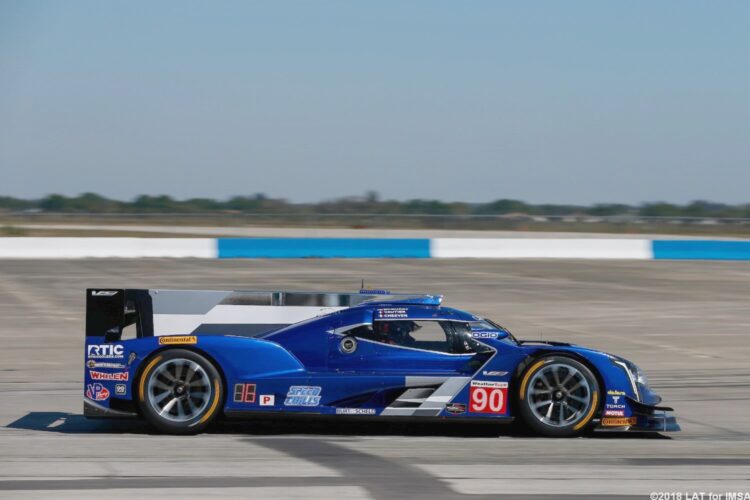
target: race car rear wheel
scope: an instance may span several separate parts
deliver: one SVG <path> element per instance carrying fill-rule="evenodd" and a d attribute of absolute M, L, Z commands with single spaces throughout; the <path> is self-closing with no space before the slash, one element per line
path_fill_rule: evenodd
<path fill-rule="evenodd" d="M 164 432 L 176 434 L 190 434 L 200 432 L 219 414 L 223 393 L 223 385 L 221 377 L 214 365 L 204 357 L 192 351 L 181 349 L 170 349 L 161 352 L 147 362 L 138 383 L 138 403 L 143 416 L 158 429 Z"/>
<path fill-rule="evenodd" d="M 600 401 L 598 381 L 589 368 L 574 359 L 562 356 L 548 356 L 532 362 L 522 376 L 518 394 L 519 410 L 524 422 L 533 430 L 543 435 L 557 437 L 572 436 L 583 432 L 595 416 Z"/>

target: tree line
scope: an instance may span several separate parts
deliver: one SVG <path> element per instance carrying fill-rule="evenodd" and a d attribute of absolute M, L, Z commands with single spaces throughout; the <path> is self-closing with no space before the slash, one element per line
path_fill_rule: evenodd
<path fill-rule="evenodd" d="M 345 214 L 460 215 L 499 215 L 518 214 L 555 216 L 574 215 L 607 216 L 627 215 L 632 216 L 750 218 L 750 203 L 731 205 L 700 200 L 682 205 L 663 202 L 644 203 L 639 205 L 613 204 L 574 205 L 570 204 L 534 204 L 512 199 L 501 199 L 485 203 L 449 202 L 427 199 L 414 199 L 405 201 L 381 200 L 377 193 L 369 192 L 363 195 L 311 203 L 294 203 L 278 198 L 271 198 L 261 194 L 246 196 L 235 196 L 225 200 L 205 198 L 194 198 L 179 200 L 167 195 L 140 195 L 129 201 L 110 199 L 95 193 L 86 193 L 76 196 L 52 194 L 39 199 L 22 199 L 0 195 L 0 211 L 11 212 L 80 213 L 121 213 L 201 214 L 214 213 L 281 214 Z"/>

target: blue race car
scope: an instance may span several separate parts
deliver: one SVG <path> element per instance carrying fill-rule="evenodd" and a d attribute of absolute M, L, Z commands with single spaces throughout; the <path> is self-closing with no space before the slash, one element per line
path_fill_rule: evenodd
<path fill-rule="evenodd" d="M 507 423 L 517 420 L 544 436 L 573 436 L 594 428 L 610 430 L 679 431 L 677 422 L 650 387 L 643 372 L 631 362 L 617 356 L 561 342 L 516 340 L 508 330 L 488 319 L 441 305 L 442 296 L 362 290 L 358 293 L 330 293 L 108 289 L 88 289 L 87 296 L 84 397 L 84 414 L 88 417 L 142 417 L 162 432 L 181 434 L 199 433 L 218 417 L 239 418 L 254 415 L 313 415 L 340 418 L 479 420 Z"/>

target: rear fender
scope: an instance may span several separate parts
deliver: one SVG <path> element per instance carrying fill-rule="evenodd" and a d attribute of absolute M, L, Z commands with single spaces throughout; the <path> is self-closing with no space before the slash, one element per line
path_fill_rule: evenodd
<path fill-rule="evenodd" d="M 225 387 L 229 387 L 233 380 L 282 376 L 298 376 L 306 371 L 303 365 L 282 347 L 272 342 L 246 337 L 212 336 L 169 336 L 140 338 L 116 342 L 105 342 L 104 337 L 87 337 L 84 382 L 84 415 L 94 417 L 135 415 L 136 384 L 141 372 L 149 360 L 165 350 L 175 348 L 187 349 L 203 355 L 215 364 L 224 379 Z M 116 358 L 98 359 L 91 356 L 89 346 L 113 346 L 106 351 L 115 353 Z M 108 379 L 96 378 L 104 376 Z"/>

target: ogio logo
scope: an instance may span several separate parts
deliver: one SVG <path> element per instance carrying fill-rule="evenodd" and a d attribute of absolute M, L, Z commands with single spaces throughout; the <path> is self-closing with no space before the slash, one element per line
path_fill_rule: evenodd
<path fill-rule="evenodd" d="M 168 345 L 191 344 L 197 344 L 197 336 L 163 336 L 159 338 L 159 345 Z"/>

